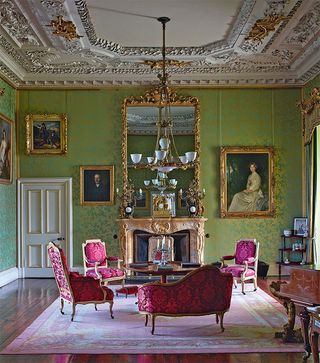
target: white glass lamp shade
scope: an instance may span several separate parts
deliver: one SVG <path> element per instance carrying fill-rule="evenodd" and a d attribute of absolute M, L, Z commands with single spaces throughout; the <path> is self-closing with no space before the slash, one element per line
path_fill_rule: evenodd
<path fill-rule="evenodd" d="M 192 162 L 196 159 L 197 153 L 198 152 L 186 152 L 185 155 L 187 159 L 188 162 Z"/>
<path fill-rule="evenodd" d="M 153 163 L 154 159 L 154 157 L 147 157 L 147 160 L 149 164 Z"/>
<path fill-rule="evenodd" d="M 164 160 L 164 159 L 166 155 L 166 151 L 164 150 L 155 150 L 155 153 L 157 160 L 161 160 L 160 161 Z"/>
<path fill-rule="evenodd" d="M 169 149 L 170 141 L 167 137 L 162 137 L 164 138 L 160 138 L 159 143 L 161 150 L 167 150 Z"/>
<path fill-rule="evenodd" d="M 157 170 L 163 174 L 168 173 L 175 169 L 175 167 L 165 166 L 163 167 L 158 167 Z M 167 176 L 162 176 L 162 178 L 164 178 Z"/>
<path fill-rule="evenodd" d="M 136 164 L 140 162 L 142 157 L 142 154 L 130 154 L 130 155 L 132 162 Z"/>
<path fill-rule="evenodd" d="M 175 179 L 170 179 L 169 181 L 170 185 L 175 186 L 177 185 L 177 180 Z"/>
<path fill-rule="evenodd" d="M 144 180 L 144 184 L 145 186 L 149 186 L 150 184 L 150 180 Z"/>
<path fill-rule="evenodd" d="M 182 164 L 186 164 L 188 162 L 187 157 L 188 156 L 182 155 L 184 156 L 179 156 L 179 158 Z"/>
<path fill-rule="evenodd" d="M 156 179 L 152 179 L 152 184 L 156 186 L 158 184 L 158 180 Z"/>

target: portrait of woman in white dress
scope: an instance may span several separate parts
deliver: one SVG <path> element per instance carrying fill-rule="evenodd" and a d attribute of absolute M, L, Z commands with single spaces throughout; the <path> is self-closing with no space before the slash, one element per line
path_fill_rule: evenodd
<path fill-rule="evenodd" d="M 257 171 L 257 165 L 254 161 L 249 164 L 249 168 L 251 173 L 247 179 L 246 189 L 243 190 L 235 194 L 232 199 L 231 203 L 228 210 L 230 212 L 253 212 L 261 210 L 261 204 L 258 203 L 260 199 L 263 199 L 263 193 L 261 189 L 261 177 Z"/>
<path fill-rule="evenodd" d="M 220 216 L 223 218 L 247 218 L 268 217 L 273 216 L 275 212 L 274 197 L 274 151 L 273 147 L 247 146 L 224 146 L 220 148 L 220 197 Z"/>

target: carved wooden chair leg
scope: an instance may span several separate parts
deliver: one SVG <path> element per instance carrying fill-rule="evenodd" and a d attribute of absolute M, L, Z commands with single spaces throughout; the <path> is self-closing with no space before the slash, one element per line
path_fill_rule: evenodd
<path fill-rule="evenodd" d="M 242 278 L 241 281 L 242 294 L 245 295 L 244 289 L 245 283 L 245 282 Z"/>
<path fill-rule="evenodd" d="M 145 317 L 145 326 L 149 325 L 148 324 L 148 314 L 146 314 Z"/>
<path fill-rule="evenodd" d="M 61 297 L 60 302 L 60 310 L 61 314 L 64 314 L 63 310 L 64 306 L 64 301 Z"/>
<path fill-rule="evenodd" d="M 216 314 L 216 322 L 218 325 L 219 321 L 219 314 Z"/>
<path fill-rule="evenodd" d="M 254 291 L 257 291 L 257 279 L 255 276 L 253 280 L 254 284 Z"/>
<path fill-rule="evenodd" d="M 225 329 L 223 325 L 224 312 L 219 314 L 220 316 L 220 324 L 221 332 L 224 332 Z"/>
<path fill-rule="evenodd" d="M 96 312 L 98 309 L 97 308 L 97 304 L 95 304 L 95 308 Z"/>
<path fill-rule="evenodd" d="M 233 280 L 234 288 L 237 288 L 237 280 L 234 278 Z"/>
<path fill-rule="evenodd" d="M 76 304 L 73 303 L 72 306 L 72 312 L 71 321 L 74 321 L 74 318 L 76 310 Z"/>
<path fill-rule="evenodd" d="M 155 321 L 156 315 L 152 315 L 152 327 L 151 334 L 153 335 L 154 334 L 155 326 Z"/>
<path fill-rule="evenodd" d="M 112 319 L 114 319 L 113 312 L 112 307 L 113 309 L 113 302 L 108 303 L 110 304 L 109 308 L 110 312 L 110 315 Z"/>

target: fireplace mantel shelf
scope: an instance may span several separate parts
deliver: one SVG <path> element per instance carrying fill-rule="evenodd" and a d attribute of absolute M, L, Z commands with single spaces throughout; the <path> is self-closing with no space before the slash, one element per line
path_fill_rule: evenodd
<path fill-rule="evenodd" d="M 145 218 L 131 218 L 117 219 L 120 230 L 120 238 L 121 250 L 125 263 L 128 264 L 134 262 L 133 254 L 134 246 L 134 231 L 139 230 L 145 231 L 154 234 L 162 234 L 169 235 L 178 231 L 187 230 L 190 234 L 190 262 L 200 263 L 204 263 L 204 224 L 207 219 L 202 217 L 185 217 L 163 218 L 155 218 L 147 217 Z"/>

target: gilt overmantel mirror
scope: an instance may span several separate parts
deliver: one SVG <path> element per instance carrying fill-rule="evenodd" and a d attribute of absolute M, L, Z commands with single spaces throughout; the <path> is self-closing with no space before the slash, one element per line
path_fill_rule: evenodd
<path fill-rule="evenodd" d="M 123 103 L 122 112 L 122 144 L 123 194 L 130 190 L 130 185 L 134 185 L 134 193 L 140 192 L 143 196 L 143 201 L 136 200 L 135 211 L 135 216 L 148 216 L 153 215 L 153 210 L 156 206 L 151 200 L 157 192 L 161 194 L 168 194 L 175 205 L 173 209 L 176 213 L 170 216 L 183 216 L 188 214 L 182 199 L 179 197 L 184 189 L 185 191 L 193 180 L 198 189 L 200 185 L 200 138 L 199 129 L 200 119 L 199 102 L 196 97 L 179 95 L 168 87 L 168 94 L 170 102 L 170 123 L 163 121 L 168 116 L 160 114 L 166 110 L 160 98 L 158 88 L 148 91 L 142 96 L 126 98 Z M 175 199 L 171 198 L 175 193 Z"/>

